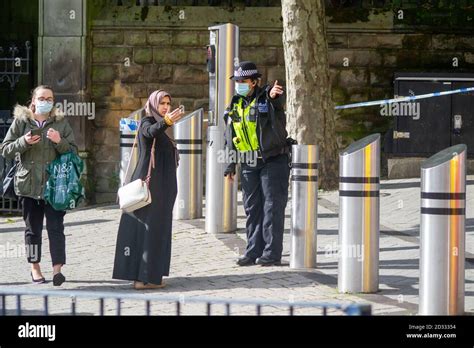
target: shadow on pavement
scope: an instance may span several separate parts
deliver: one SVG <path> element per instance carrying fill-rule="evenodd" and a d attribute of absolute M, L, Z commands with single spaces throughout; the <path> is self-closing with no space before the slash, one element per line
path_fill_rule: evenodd
<path fill-rule="evenodd" d="M 380 184 L 380 188 L 381 190 L 386 189 L 396 189 L 411 188 L 420 187 L 420 183 L 419 181 L 417 182 L 412 182 L 392 183 L 382 183 Z"/>
<path fill-rule="evenodd" d="M 166 287 L 158 290 L 148 290 L 144 292 L 173 293 L 178 293 L 198 291 L 220 290 L 241 288 L 256 289 L 265 289 L 276 288 L 287 289 L 293 287 L 299 288 L 317 286 L 315 282 L 321 284 L 333 283 L 337 280 L 331 280 L 332 277 L 323 274 L 319 272 L 296 271 L 285 271 L 272 271 L 265 273 L 234 275 L 193 276 L 187 277 L 182 276 L 165 278 Z M 87 285 L 81 286 L 81 280 L 74 281 L 78 286 L 73 290 L 96 291 L 105 291 L 114 289 L 118 289 L 130 292 L 141 293 L 132 288 L 132 282 L 123 281 L 114 286 L 100 284 L 101 281 L 91 282 L 97 285 Z M 295 276 L 302 276 L 296 280 Z M 256 267 L 260 268 L 260 266 L 248 266 L 251 267 Z"/>

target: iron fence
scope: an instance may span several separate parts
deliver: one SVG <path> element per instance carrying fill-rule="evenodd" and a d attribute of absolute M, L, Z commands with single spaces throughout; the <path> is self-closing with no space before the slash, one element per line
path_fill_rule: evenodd
<path fill-rule="evenodd" d="M 0 47 L 0 83 L 7 81 L 9 84 L 12 91 L 18 83 L 21 76 L 23 75 L 30 76 L 31 55 L 31 43 L 27 40 L 24 44 L 24 48 L 19 47 L 14 43 L 10 44 L 8 48 Z"/>
<path fill-rule="evenodd" d="M 16 215 L 21 213 L 21 205 L 18 199 L 14 198 L 5 198 L 0 195 L 0 213 L 4 213 L 12 215 Z M 13 120 L 9 110 L 0 110 L 0 143 L 2 142 Z M 5 176 L 13 165 L 15 161 L 11 160 L 8 160 L 0 155 L 0 184 L 2 183 Z M 0 188 L 0 193 L 2 192 L 2 188 Z"/>
<path fill-rule="evenodd" d="M 228 299 L 209 297 L 145 294 L 135 294 L 104 292 L 80 291 L 63 291 L 4 289 L 0 289 L 0 316 L 8 316 L 7 297 L 14 297 L 16 304 L 11 314 L 19 316 L 23 315 L 22 302 L 22 296 L 31 296 L 42 299 L 42 310 L 37 313 L 46 316 L 51 315 L 52 298 L 70 298 L 70 315 L 80 315 L 77 309 L 79 300 L 96 300 L 98 315 L 102 316 L 106 315 L 105 306 L 106 300 L 115 302 L 115 315 L 122 316 L 122 308 L 125 301 L 138 301 L 144 304 L 143 315 L 152 316 L 152 305 L 157 303 L 173 305 L 175 309 L 175 315 L 180 316 L 187 304 L 200 304 L 204 315 L 211 316 L 215 308 L 225 309 L 224 315 L 228 316 L 232 315 L 232 309 L 238 306 L 250 306 L 255 308 L 254 314 L 258 316 L 263 315 L 263 309 L 269 307 L 285 309 L 288 316 L 299 315 L 298 310 L 315 308 L 316 312 L 306 313 L 312 315 L 317 314 L 328 315 L 328 310 L 334 310 L 336 314 L 360 316 L 365 315 L 371 315 L 371 304 L 349 303 L 343 304 L 339 303 L 319 302 L 283 301 L 252 299 Z"/>
<path fill-rule="evenodd" d="M 7 82 L 9 86 L 8 93 L 12 94 L 22 77 L 31 76 L 31 70 L 32 60 L 31 53 L 32 47 L 30 41 L 27 41 L 22 44 L 12 43 L 6 46 L 0 46 L 0 83 Z M 4 198 L 0 196 L 0 213 L 15 214 L 21 213 L 21 205 L 17 198 Z M 0 110 L 0 143 L 3 141 L 13 120 L 11 116 L 10 110 Z M 13 160 L 7 160 L 0 155 L 0 185 L 3 181 L 4 177 L 13 164 Z"/>

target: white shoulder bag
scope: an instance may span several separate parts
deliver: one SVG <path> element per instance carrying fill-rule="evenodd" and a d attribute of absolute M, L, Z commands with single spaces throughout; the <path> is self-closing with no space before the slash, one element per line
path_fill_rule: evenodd
<path fill-rule="evenodd" d="M 151 155 L 147 175 L 144 180 L 142 179 L 137 179 L 119 188 L 118 193 L 119 207 L 125 212 L 129 213 L 139 209 L 151 203 L 151 194 L 149 188 L 149 183 L 151 176 L 151 170 L 155 168 L 155 140 L 154 138 L 151 150 Z M 136 144 L 138 135 L 138 130 L 132 146 L 132 152 Z M 126 179 L 129 170 L 132 156 L 130 158 L 125 175 Z"/>

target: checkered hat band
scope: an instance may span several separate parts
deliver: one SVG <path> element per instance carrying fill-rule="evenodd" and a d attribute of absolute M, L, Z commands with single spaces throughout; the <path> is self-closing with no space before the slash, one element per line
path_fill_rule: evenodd
<path fill-rule="evenodd" d="M 238 70 L 234 72 L 234 76 L 237 77 L 242 77 L 251 76 L 259 73 L 258 72 L 256 69 L 252 69 L 254 70 Z"/>

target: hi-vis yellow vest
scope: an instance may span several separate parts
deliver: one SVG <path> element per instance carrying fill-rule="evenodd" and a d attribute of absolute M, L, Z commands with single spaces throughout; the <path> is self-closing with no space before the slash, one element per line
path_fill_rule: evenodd
<path fill-rule="evenodd" d="M 255 151 L 259 149 L 258 137 L 257 134 L 256 111 L 254 107 L 256 102 L 256 97 L 246 108 L 242 108 L 242 102 L 243 98 L 240 98 L 238 103 L 234 104 L 233 112 L 238 114 L 233 117 L 232 123 L 236 136 L 232 139 L 236 149 L 241 152 Z M 254 114 L 250 115 L 252 111 Z"/>

